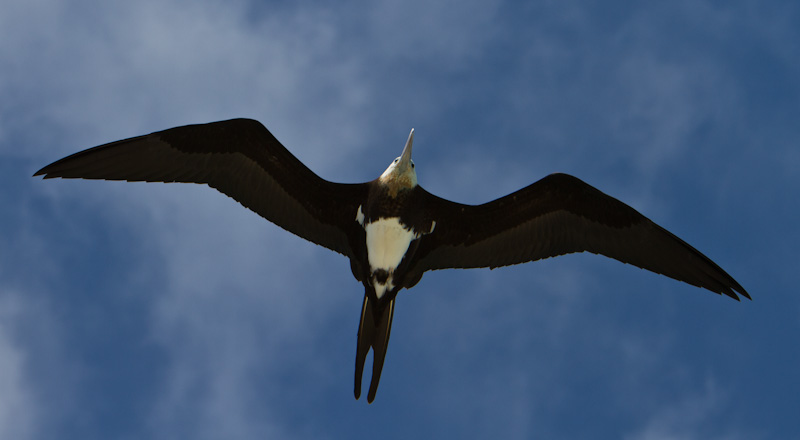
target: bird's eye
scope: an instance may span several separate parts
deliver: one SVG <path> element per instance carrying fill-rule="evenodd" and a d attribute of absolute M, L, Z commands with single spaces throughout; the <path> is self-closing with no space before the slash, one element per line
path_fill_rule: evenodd
<path fill-rule="evenodd" d="M 412 168 L 415 168 L 415 165 L 413 161 L 411 163 Z"/>
<path fill-rule="evenodd" d="M 395 164 L 399 162 L 399 158 L 396 158 L 393 162 L 394 164 L 395 162 Z"/>

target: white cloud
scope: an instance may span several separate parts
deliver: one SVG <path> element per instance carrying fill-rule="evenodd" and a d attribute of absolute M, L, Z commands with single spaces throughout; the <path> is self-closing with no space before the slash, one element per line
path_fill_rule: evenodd
<path fill-rule="evenodd" d="M 387 47 L 401 60 L 410 63 L 407 68 L 412 69 L 422 60 L 427 63 L 434 63 L 446 71 L 464 69 L 466 63 L 475 62 L 481 58 L 484 50 L 502 30 L 497 27 L 495 19 L 499 6 L 492 2 L 448 0 L 436 2 L 427 2 L 423 0 L 416 0 L 402 3 L 392 2 L 380 2 L 372 4 L 366 17 L 369 34 L 379 37 L 379 43 L 373 50 L 381 51 Z"/>
<path fill-rule="evenodd" d="M 755 437 L 751 434 L 735 431 L 735 428 L 725 428 L 714 422 L 724 415 L 727 408 L 728 393 L 718 388 L 711 379 L 707 379 L 703 389 L 693 394 L 686 394 L 656 409 L 636 431 L 623 437 L 628 440 L 728 440 L 751 439 Z"/>
<path fill-rule="evenodd" d="M 81 147 L 187 123 L 196 123 L 242 116 L 261 119 L 314 170 L 336 167 L 338 158 L 328 150 L 330 139 L 337 139 L 337 152 L 346 154 L 361 142 L 358 113 L 368 90 L 349 54 L 338 49 L 338 35 L 324 14 L 294 12 L 267 15 L 260 21 L 248 24 L 246 3 L 140 2 L 135 4 L 103 5 L 88 15 L 86 8 L 37 5 L 19 6 L 3 16 L 21 35 L 17 41 L 4 40 L 1 51 L 16 63 L 4 69 L 9 76 L 3 85 L 6 98 L 4 112 L 27 115 L 28 120 L 10 120 L 0 132 L 13 133 L 27 127 L 27 137 L 44 138 L 35 128 L 42 118 L 67 138 L 39 140 L 36 150 L 19 151 L 14 154 L 52 155 L 57 148 L 66 153 Z M 43 23 L 42 34 L 24 32 L 19 23 Z M 32 19 L 37 7 L 50 10 L 45 21 Z"/>
<path fill-rule="evenodd" d="M 81 399 L 74 394 L 74 386 L 80 378 L 73 359 L 69 359 L 65 354 L 58 329 L 59 323 L 48 302 L 37 291 L 22 291 L 8 285 L 10 277 L 4 274 L 0 288 L 0 438 L 9 439 L 28 440 L 51 437 L 55 427 L 65 420 L 73 420 L 83 415 L 79 406 Z"/>
<path fill-rule="evenodd" d="M 27 368 L 26 350 L 19 345 L 19 341 L 14 335 L 14 328 L 21 313 L 19 300 L 18 296 L 5 291 L 0 294 L 0 438 L 25 440 L 34 438 L 36 427 L 41 422 L 35 393 L 30 385 L 31 377 L 26 374 Z"/>
<path fill-rule="evenodd" d="M 154 431 L 203 438 L 253 435 L 283 430 L 280 420 L 273 420 L 264 402 L 272 402 L 282 393 L 283 385 L 274 387 L 275 395 L 256 395 L 258 387 L 253 382 L 278 382 L 296 362 L 313 364 L 315 341 L 324 331 L 325 313 L 335 313 L 349 297 L 357 299 L 361 292 L 355 282 L 347 283 L 345 276 L 328 284 L 318 276 L 336 270 L 348 276 L 346 260 L 342 258 L 337 267 L 321 268 L 316 258 L 317 248 L 274 226 L 228 199 L 205 188 L 186 188 L 170 185 L 162 190 L 148 191 L 151 206 L 169 210 L 167 214 L 157 212 L 157 220 L 140 233 L 160 237 L 162 247 L 153 264 L 163 265 L 167 279 L 163 290 L 153 297 L 152 338 L 167 349 L 169 363 L 161 397 L 153 410 Z M 189 414 L 203 414 L 199 419 L 187 420 Z"/>

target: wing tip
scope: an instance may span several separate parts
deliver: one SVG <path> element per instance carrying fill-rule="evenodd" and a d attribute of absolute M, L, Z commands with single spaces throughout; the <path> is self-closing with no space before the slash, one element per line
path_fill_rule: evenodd
<path fill-rule="evenodd" d="M 737 301 L 741 301 L 741 297 L 745 298 L 752 301 L 752 298 L 748 292 L 740 285 L 737 282 L 733 281 L 730 285 L 726 285 L 716 293 L 727 296 Z"/>
<path fill-rule="evenodd" d="M 744 290 L 744 289 L 740 287 L 740 288 L 736 290 L 736 294 L 737 293 L 741 296 L 751 301 L 752 301 L 752 298 L 749 293 Z M 740 301 L 740 299 L 741 298 L 737 297 L 737 301 Z"/>

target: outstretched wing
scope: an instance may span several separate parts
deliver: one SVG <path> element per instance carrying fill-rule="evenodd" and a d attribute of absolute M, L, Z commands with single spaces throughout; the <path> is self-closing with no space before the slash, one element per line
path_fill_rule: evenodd
<path fill-rule="evenodd" d="M 420 258 L 412 270 L 416 276 L 427 270 L 454 268 L 496 267 L 517 264 L 570 253 L 586 251 L 599 254 L 737 299 L 737 294 L 750 298 L 744 288 L 714 262 L 678 237 L 651 221 L 629 206 L 574 177 L 563 174 L 553 174 L 525 188 L 489 203 L 475 206 L 454 203 L 429 194 L 430 206 L 437 205 L 436 212 L 431 214 L 436 221 L 436 230 L 421 241 L 417 254 Z"/>
<path fill-rule="evenodd" d="M 366 193 L 366 185 L 332 183 L 317 176 L 288 151 L 260 122 L 249 119 L 235 119 L 205 124 L 187 125 L 103 145 L 68 156 L 41 169 L 34 176 L 42 175 L 46 178 L 70 178 L 162 182 L 181 182 L 206 184 L 231 197 L 258 214 L 288 231 L 317 244 L 348 256 L 352 254 L 345 231 L 354 221 L 358 203 Z"/>

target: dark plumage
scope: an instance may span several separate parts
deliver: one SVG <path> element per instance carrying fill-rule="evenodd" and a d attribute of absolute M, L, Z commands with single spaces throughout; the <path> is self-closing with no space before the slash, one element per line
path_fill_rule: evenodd
<path fill-rule="evenodd" d="M 222 192 L 283 229 L 348 257 L 354 276 L 366 287 L 357 343 L 355 396 L 360 397 L 362 371 L 369 349 L 373 349 L 373 373 L 367 401 L 374 400 L 387 347 L 396 295 L 401 289 L 413 287 L 427 270 L 507 266 L 569 253 L 587 251 L 619 260 L 739 300 L 739 295 L 750 298 L 744 288 L 716 264 L 693 247 L 618 200 L 567 174 L 552 174 L 520 190 L 491 202 L 475 206 L 456 203 L 432 195 L 417 184 L 411 154 L 413 130 L 403 153 L 378 180 L 359 184 L 333 183 L 320 178 L 299 161 L 259 122 L 245 118 L 212 123 L 184 126 L 107 144 L 71 155 L 39 170 L 34 176 L 134 181 L 203 183 Z"/>

